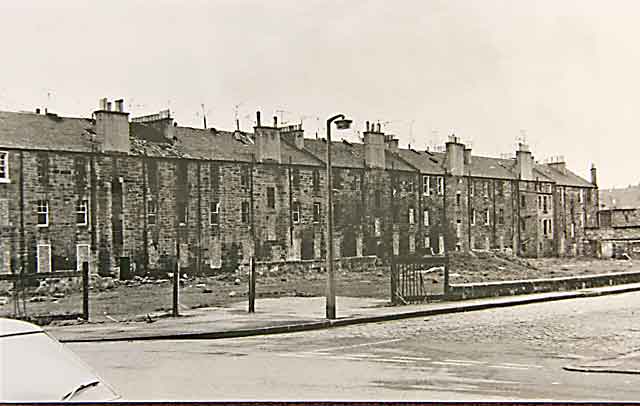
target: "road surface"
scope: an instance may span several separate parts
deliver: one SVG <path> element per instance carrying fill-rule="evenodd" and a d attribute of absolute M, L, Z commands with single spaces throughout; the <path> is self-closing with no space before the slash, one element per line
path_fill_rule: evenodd
<path fill-rule="evenodd" d="M 572 372 L 563 370 L 563 366 L 631 353 L 640 347 L 640 292 L 626 294 L 558 301 L 521 306 L 289 334 L 220 340 L 90 343 L 68 344 L 71 348 L 90 364 L 128 400 L 493 400 L 588 400 L 637 401 L 640 397 L 640 375 Z"/>

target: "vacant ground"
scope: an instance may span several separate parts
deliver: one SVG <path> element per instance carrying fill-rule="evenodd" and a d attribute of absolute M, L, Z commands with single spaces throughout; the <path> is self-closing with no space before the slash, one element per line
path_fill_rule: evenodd
<path fill-rule="evenodd" d="M 488 252 L 477 252 L 470 254 L 456 254 L 451 257 L 450 276 L 451 284 L 461 283 L 543 278 L 640 270 L 640 266 L 634 264 L 630 261 L 612 260 L 550 258 L 546 259 L 524 259 Z M 138 278 L 125 283 L 108 279 L 94 281 L 90 294 L 90 317 L 93 322 L 143 320 L 148 313 L 153 316 L 172 310 L 172 281 L 167 279 Z M 208 277 L 186 277 L 181 282 L 180 309 L 220 306 L 246 299 L 248 290 L 248 278 L 246 274 L 239 272 Z M 4 305 L 0 305 L 0 316 L 24 315 L 73 314 L 82 312 L 82 296 L 77 290 L 65 293 L 37 292 L 32 290 L 26 293 L 26 299 L 19 298 L 19 309 L 11 291 L 5 293 Z M 256 287 L 258 297 L 307 296 L 323 296 L 326 291 L 326 273 L 320 271 L 287 273 L 276 271 L 258 273 Z M 341 296 L 383 298 L 389 298 L 389 268 L 381 267 L 362 272 L 336 272 L 337 294 Z M 442 279 L 434 273 L 430 285 L 434 294 L 442 293 Z"/>

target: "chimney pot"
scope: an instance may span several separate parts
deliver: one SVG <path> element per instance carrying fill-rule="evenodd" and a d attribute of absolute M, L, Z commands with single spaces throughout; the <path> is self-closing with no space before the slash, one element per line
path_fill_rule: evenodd
<path fill-rule="evenodd" d="M 260 111 L 257 111 L 256 114 L 256 126 L 259 127 L 261 126 L 261 122 L 260 118 L 261 114 Z"/>
<path fill-rule="evenodd" d="M 107 102 L 107 111 L 111 111 L 112 109 L 112 104 L 111 102 Z"/>
<path fill-rule="evenodd" d="M 274 129 L 275 128 L 279 127 L 278 126 L 278 121 L 277 116 L 273 116 Z"/>
<path fill-rule="evenodd" d="M 369 132 L 370 130 L 370 122 L 368 121 L 366 121 L 366 131 Z"/>
<path fill-rule="evenodd" d="M 101 98 L 99 101 L 99 110 L 107 111 L 107 103 L 108 102 L 107 98 Z"/>
<path fill-rule="evenodd" d="M 124 101 L 123 99 L 119 99 L 115 101 L 115 111 L 120 112 L 124 112 Z"/>
<path fill-rule="evenodd" d="M 40 108 L 36 108 L 35 112 L 37 113 L 35 114 L 40 114 Z"/>

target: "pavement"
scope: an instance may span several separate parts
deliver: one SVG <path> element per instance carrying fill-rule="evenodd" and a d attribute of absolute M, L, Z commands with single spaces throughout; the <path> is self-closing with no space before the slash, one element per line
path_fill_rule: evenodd
<path fill-rule="evenodd" d="M 151 315 L 150 321 L 94 323 L 89 322 L 44 327 L 47 332 L 62 342 L 95 342 L 161 340 L 214 339 L 285 333 L 331 328 L 351 325 L 464 312 L 553 301 L 640 291 L 640 283 L 636 283 L 564 292 L 553 292 L 503 297 L 486 298 L 460 301 L 446 301 L 390 307 L 387 300 L 366 298 L 336 297 L 337 319 L 329 320 L 325 318 L 325 297 L 291 297 L 256 299 L 255 313 L 248 313 L 248 301 L 242 301 L 226 307 L 216 307 L 182 310 L 179 317 L 169 317 L 165 314 Z"/>

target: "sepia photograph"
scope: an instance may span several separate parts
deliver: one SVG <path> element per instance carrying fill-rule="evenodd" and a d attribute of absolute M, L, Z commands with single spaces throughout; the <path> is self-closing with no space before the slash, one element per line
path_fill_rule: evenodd
<path fill-rule="evenodd" d="M 0 2 L 0 402 L 516 402 L 632 402 L 640 400 L 640 282 L 640 97 L 640 3 L 632 0 L 188 0 L 25 0 Z"/>

